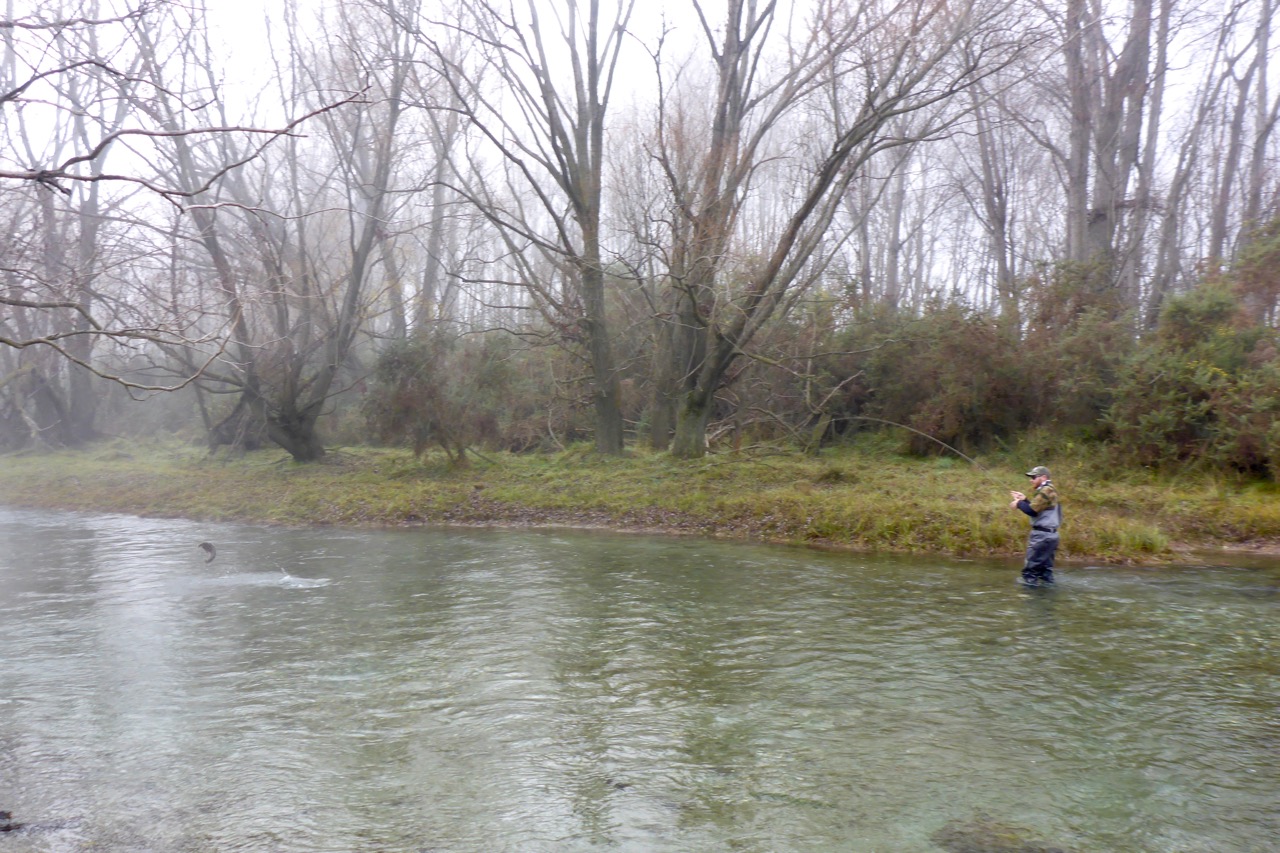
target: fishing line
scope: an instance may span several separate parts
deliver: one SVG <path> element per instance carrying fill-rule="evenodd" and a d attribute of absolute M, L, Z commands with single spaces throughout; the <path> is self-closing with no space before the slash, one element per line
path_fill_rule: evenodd
<path fill-rule="evenodd" d="M 974 459 L 951 445 L 918 429 L 902 424 L 883 419 L 866 416 L 848 416 L 848 419 L 869 421 L 902 428 L 934 442 L 958 455 L 972 464 L 990 481 L 1002 490 L 1007 490 L 1007 485 L 1002 483 L 992 474 Z"/>

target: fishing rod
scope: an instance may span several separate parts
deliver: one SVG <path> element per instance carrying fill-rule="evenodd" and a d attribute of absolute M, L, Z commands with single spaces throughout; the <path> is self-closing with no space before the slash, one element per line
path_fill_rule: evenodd
<path fill-rule="evenodd" d="M 947 449 L 974 465 L 987 479 L 1002 490 L 1007 490 L 1007 485 L 1002 483 L 976 460 L 949 444 L 927 433 L 907 425 L 879 418 L 867 416 L 847 416 L 853 420 L 861 420 L 874 422 L 901 428 L 934 442 Z"/>

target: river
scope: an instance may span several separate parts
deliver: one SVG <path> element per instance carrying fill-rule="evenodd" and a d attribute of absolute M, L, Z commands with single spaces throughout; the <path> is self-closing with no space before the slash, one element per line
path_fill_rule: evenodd
<path fill-rule="evenodd" d="M 1276 850 L 1280 831 L 1280 564 L 1224 564 L 1147 569 L 1067 566 L 1056 590 L 1019 590 L 1014 562 L 864 556 L 665 537 L 493 530 L 306 530 L 0 509 L 0 806 L 23 828 L 0 834 L 0 853 L 36 851 L 645 851 L 835 851 L 907 853 L 976 849 L 1037 851 L 1191 853 Z M 209 564 L 200 541 L 217 545 Z"/>

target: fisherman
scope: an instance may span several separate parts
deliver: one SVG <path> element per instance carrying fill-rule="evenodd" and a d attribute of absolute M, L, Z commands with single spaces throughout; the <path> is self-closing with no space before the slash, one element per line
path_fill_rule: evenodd
<path fill-rule="evenodd" d="M 1049 470 L 1043 466 L 1036 466 L 1025 474 L 1031 479 L 1034 492 L 1030 498 L 1020 491 L 1011 491 L 1012 502 L 1009 507 L 1019 510 L 1031 518 L 1031 525 L 1025 562 L 1021 579 L 1025 586 L 1040 586 L 1054 583 L 1053 571 L 1054 559 L 1059 543 L 1058 531 L 1062 520 L 1061 506 L 1057 492 L 1051 481 Z"/>

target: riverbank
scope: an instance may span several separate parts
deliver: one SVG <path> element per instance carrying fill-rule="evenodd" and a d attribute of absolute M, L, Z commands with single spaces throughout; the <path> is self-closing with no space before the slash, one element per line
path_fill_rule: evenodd
<path fill-rule="evenodd" d="M 981 468 L 953 458 L 917 459 L 873 449 L 836 449 L 817 455 L 724 454 L 688 463 L 639 449 L 613 459 L 579 447 L 558 454 L 490 455 L 458 470 L 431 456 L 419 461 L 406 451 L 362 448 L 335 451 L 321 464 L 297 465 L 276 449 L 238 456 L 212 456 L 192 446 L 144 446 L 110 443 L 83 450 L 0 456 L 0 502 L 19 506 L 290 525 L 393 526 L 425 524 L 579 527 L 680 534 L 880 552 L 1017 557 L 1025 545 L 1026 519 L 1008 508 L 1008 489 L 1026 487 L 1022 472 L 1003 460 L 984 460 Z M 1159 564 L 1190 548 L 1269 548 L 1280 539 L 1280 494 L 1274 484 L 1237 482 L 1205 477 L 1169 479 L 1142 472 L 1123 472 L 1102 478 L 1086 459 L 1055 461 L 1053 478 L 1064 496 L 1063 560 Z"/>

